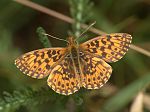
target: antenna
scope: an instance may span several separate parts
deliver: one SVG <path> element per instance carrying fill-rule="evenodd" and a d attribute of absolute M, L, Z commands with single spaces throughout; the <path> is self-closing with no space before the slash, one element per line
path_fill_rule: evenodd
<path fill-rule="evenodd" d="M 95 21 L 89 25 L 79 36 L 79 37 L 76 38 L 76 40 L 80 37 L 86 32 L 95 24 L 96 24 L 96 21 Z"/>
<path fill-rule="evenodd" d="M 67 40 L 58 38 L 49 34 L 43 33 L 45 35 L 53 38 L 59 40 L 64 41 L 68 43 L 69 43 Z"/>

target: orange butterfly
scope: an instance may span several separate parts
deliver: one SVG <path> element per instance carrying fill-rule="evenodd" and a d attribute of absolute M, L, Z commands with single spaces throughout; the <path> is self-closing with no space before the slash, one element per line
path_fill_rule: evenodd
<path fill-rule="evenodd" d="M 106 34 L 92 39 L 84 43 L 80 44 L 78 44 L 75 38 L 71 37 L 68 38 L 68 46 L 65 48 L 46 48 L 32 51 L 21 56 L 15 60 L 15 63 L 20 70 L 25 74 L 34 78 L 40 79 L 44 78 L 48 76 L 47 84 L 56 92 L 65 95 L 69 95 L 74 93 L 80 89 L 80 87 L 83 87 L 89 89 L 98 89 L 102 87 L 108 80 L 109 79 L 112 72 L 112 69 L 110 65 L 105 62 L 115 62 L 121 59 L 125 54 L 128 50 L 131 43 L 132 38 L 131 35 L 124 33 L 113 33 L 111 34 Z"/>

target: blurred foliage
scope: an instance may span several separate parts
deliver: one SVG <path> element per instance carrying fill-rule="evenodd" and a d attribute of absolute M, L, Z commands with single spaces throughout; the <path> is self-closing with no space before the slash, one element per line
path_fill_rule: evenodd
<path fill-rule="evenodd" d="M 47 33 L 45 31 L 42 27 L 38 27 L 37 30 L 38 35 L 39 39 L 43 45 L 43 47 L 47 48 L 50 47 L 51 47 L 51 45 L 50 41 L 49 41 L 47 36 L 45 34 Z"/>
<path fill-rule="evenodd" d="M 87 22 L 87 21 L 91 15 L 90 11 L 92 6 L 92 2 L 91 2 L 88 0 L 77 0 L 79 1 L 73 0 L 69 0 L 70 6 L 70 10 L 72 17 L 75 21 L 73 25 L 72 24 L 73 28 L 72 27 L 73 31 L 73 34 L 74 32 L 73 36 L 78 37 L 79 37 L 82 32 L 81 25 L 82 24 L 86 22 Z M 87 10 L 84 10 L 85 9 Z M 88 12 L 90 13 L 87 13 Z"/>
<path fill-rule="evenodd" d="M 71 25 L 60 20 L 27 7 L 10 0 L 1 0 L 0 3 L 0 112 L 50 112 L 48 111 L 56 112 L 101 112 L 99 111 L 106 112 L 129 112 L 134 97 L 141 91 L 142 91 L 150 95 L 150 58 L 131 49 L 124 58 L 117 62 L 110 65 L 113 67 L 113 73 L 107 84 L 99 90 L 88 90 L 82 89 L 78 92 L 69 96 L 63 96 L 56 93 L 46 86 L 46 79 L 38 80 L 30 78 L 19 71 L 14 65 L 14 61 L 17 57 L 26 52 L 44 47 L 45 46 L 62 47 L 66 46 L 67 43 L 48 37 L 50 42 L 43 46 L 43 43 L 38 38 L 42 32 L 45 32 L 43 29 L 38 29 L 38 33 L 37 35 L 36 30 L 40 25 L 46 30 L 46 33 L 51 34 L 57 37 L 64 39 L 68 36 L 68 31 L 72 31 L 76 37 L 84 30 L 80 28 L 81 23 L 89 23 L 96 21 L 95 27 L 109 33 L 116 32 L 125 32 L 131 34 L 133 37 L 133 43 L 150 51 L 150 1 L 148 0 L 74 0 L 66 0 L 62 1 L 58 0 L 31 0 L 34 2 L 43 5 L 66 15 L 71 16 L 76 20 L 75 24 Z M 84 41 L 88 39 L 92 38 L 96 35 L 87 31 Z M 144 106 L 143 112 L 149 112 L 150 110 Z"/>

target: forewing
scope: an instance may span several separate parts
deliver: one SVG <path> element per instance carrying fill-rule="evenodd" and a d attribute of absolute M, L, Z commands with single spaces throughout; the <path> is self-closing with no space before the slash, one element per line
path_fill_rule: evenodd
<path fill-rule="evenodd" d="M 113 33 L 111 34 L 106 34 L 92 39 L 80 45 L 80 47 L 83 51 L 96 55 L 100 57 L 107 62 L 115 62 L 121 59 L 125 54 L 128 50 L 131 43 L 132 38 L 131 35 L 124 33 Z"/>
<path fill-rule="evenodd" d="M 15 63 L 16 65 L 20 70 L 21 71 L 25 74 L 34 78 L 38 78 L 39 79 L 43 78 L 47 76 L 51 70 L 53 65 L 57 63 L 65 54 L 66 53 L 66 49 L 64 48 L 45 48 L 43 49 L 35 50 L 27 53 L 21 56 L 15 60 Z"/>
<path fill-rule="evenodd" d="M 69 95 L 74 93 L 79 90 L 80 86 L 80 78 L 76 71 L 75 72 L 75 68 L 74 68 L 72 60 L 69 58 L 65 58 L 61 63 L 54 67 L 54 68 L 51 72 L 49 77 L 47 81 L 48 85 L 56 92 L 64 95 Z"/>
<path fill-rule="evenodd" d="M 110 65 L 108 64 L 103 60 L 97 57 L 93 57 L 93 56 L 86 54 L 84 54 L 81 56 L 80 57 L 82 68 L 82 86 L 88 89 L 98 89 L 102 87 L 108 80 L 109 79 L 112 72 L 112 69 Z"/>

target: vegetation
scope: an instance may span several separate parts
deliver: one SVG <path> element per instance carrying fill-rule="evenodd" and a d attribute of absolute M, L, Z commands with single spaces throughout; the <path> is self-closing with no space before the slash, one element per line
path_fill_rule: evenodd
<path fill-rule="evenodd" d="M 19 0 L 1 0 L 0 3 L 0 112 L 47 112 L 51 111 L 54 112 L 150 112 L 150 37 L 150 1 L 148 0 L 71 0 Z M 133 38 L 131 49 L 127 53 L 120 61 L 110 64 L 113 68 L 113 72 L 111 77 L 107 84 L 105 84 L 100 90 L 91 90 L 81 89 L 76 93 L 69 96 L 65 96 L 55 93 L 52 89 L 48 87 L 46 82 L 47 78 L 40 80 L 30 78 L 19 71 L 14 64 L 15 59 L 22 54 L 37 49 L 48 47 L 65 47 L 67 43 L 42 35 L 45 33 L 64 39 L 71 35 L 75 37 L 79 36 L 85 30 L 85 24 L 89 25 L 95 21 L 97 23 L 93 26 L 98 29 L 94 30 L 91 29 L 83 35 L 79 42 L 85 41 L 103 33 L 125 32 L 131 34 Z M 41 6 L 47 7 L 52 10 L 42 9 Z M 34 3 L 39 4 L 40 7 L 34 4 Z M 56 10 L 57 12 L 51 12 Z"/>

